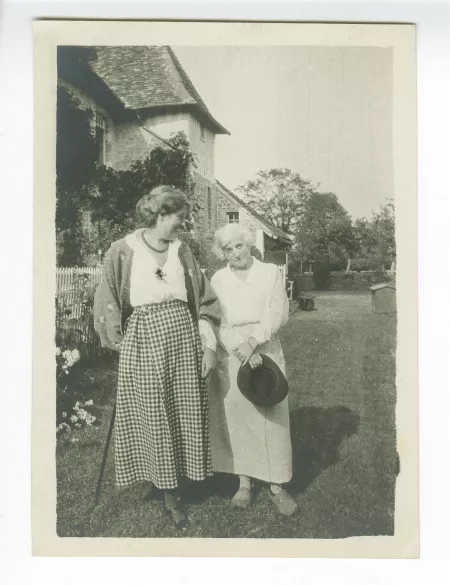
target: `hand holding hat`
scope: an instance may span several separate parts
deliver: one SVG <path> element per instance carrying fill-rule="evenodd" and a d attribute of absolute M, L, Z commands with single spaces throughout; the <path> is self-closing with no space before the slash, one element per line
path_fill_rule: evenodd
<path fill-rule="evenodd" d="M 237 380 L 238 386 L 242 394 L 251 402 L 255 405 L 267 407 L 274 406 L 284 400 L 288 393 L 288 383 L 283 373 L 277 364 L 271 358 L 264 354 L 258 354 L 262 361 L 260 366 L 253 368 L 249 362 L 240 366 L 237 376 Z"/>
<path fill-rule="evenodd" d="M 262 365 L 263 361 L 261 355 L 257 353 L 254 353 L 250 358 L 248 362 L 251 368 L 254 369 Z"/>

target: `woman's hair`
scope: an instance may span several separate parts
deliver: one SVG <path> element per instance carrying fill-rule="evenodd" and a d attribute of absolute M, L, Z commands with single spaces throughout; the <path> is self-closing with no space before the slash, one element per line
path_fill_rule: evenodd
<path fill-rule="evenodd" d="M 189 201 L 183 192 L 169 185 L 160 185 L 139 200 L 136 206 L 136 213 L 138 221 L 143 227 L 153 227 L 156 223 L 158 215 L 168 215 L 179 211 L 185 207 L 189 214 L 190 208 Z"/>
<path fill-rule="evenodd" d="M 213 251 L 219 258 L 224 259 L 224 253 L 223 251 L 227 244 L 235 237 L 242 237 L 243 240 L 251 249 L 254 243 L 254 236 L 247 228 L 237 223 L 232 223 L 224 226 L 215 232 L 214 239 Z"/>

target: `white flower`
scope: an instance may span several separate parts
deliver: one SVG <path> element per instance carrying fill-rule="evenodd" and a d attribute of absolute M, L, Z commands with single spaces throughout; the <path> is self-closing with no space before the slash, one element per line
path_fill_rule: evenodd
<path fill-rule="evenodd" d="M 58 346 L 56 349 L 56 356 L 60 356 L 61 354 L 61 350 Z"/>
<path fill-rule="evenodd" d="M 74 422 L 78 421 L 78 417 L 74 415 L 73 414 L 70 418 L 70 420 L 72 423 L 76 423 Z"/>
<path fill-rule="evenodd" d="M 78 416 L 80 420 L 86 420 L 86 418 L 88 414 L 84 409 L 79 409 L 77 412 Z"/>
<path fill-rule="evenodd" d="M 65 412 L 62 413 L 62 418 L 66 418 L 67 417 L 67 413 Z"/>
<path fill-rule="evenodd" d="M 70 426 L 66 423 L 61 423 L 61 424 L 57 426 L 57 432 L 62 431 L 71 431 Z"/>
<path fill-rule="evenodd" d="M 88 414 L 85 420 L 87 425 L 90 426 L 95 422 L 96 418 L 97 417 L 91 416 L 93 415 Z"/>
<path fill-rule="evenodd" d="M 91 398 L 89 401 L 85 402 L 84 406 L 91 406 L 93 405 L 93 401 Z"/>
<path fill-rule="evenodd" d="M 80 359 L 80 354 L 78 350 L 79 349 L 74 349 L 71 355 L 73 362 L 74 363 Z"/>
<path fill-rule="evenodd" d="M 73 437 L 70 439 L 71 443 L 75 443 L 80 441 L 78 440 L 80 439 Z"/>

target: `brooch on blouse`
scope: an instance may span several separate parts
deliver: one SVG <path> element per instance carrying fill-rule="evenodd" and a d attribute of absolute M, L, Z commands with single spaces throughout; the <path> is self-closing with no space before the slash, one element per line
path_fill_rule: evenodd
<path fill-rule="evenodd" d="M 159 280 L 164 281 L 166 276 L 161 267 L 158 267 L 155 272 L 156 276 L 158 279 Z"/>

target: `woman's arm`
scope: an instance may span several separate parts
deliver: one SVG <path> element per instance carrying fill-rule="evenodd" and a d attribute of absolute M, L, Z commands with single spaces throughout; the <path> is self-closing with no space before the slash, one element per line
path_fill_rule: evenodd
<path fill-rule="evenodd" d="M 199 330 L 202 341 L 203 349 L 208 348 L 215 352 L 217 343 L 216 336 L 213 329 L 220 323 L 221 315 L 220 304 L 216 295 L 208 280 L 203 273 L 194 257 L 193 259 L 199 285 L 199 299 L 198 304 Z"/>
<path fill-rule="evenodd" d="M 198 305 L 199 325 L 199 331 L 202 342 L 203 351 L 202 366 L 201 374 L 205 379 L 216 366 L 216 358 L 217 340 L 213 328 L 216 325 L 220 322 L 221 315 L 220 304 L 209 282 L 194 259 L 199 285 L 199 301 Z"/>
<path fill-rule="evenodd" d="M 199 284 L 199 326 L 205 331 L 213 330 L 211 328 L 220 324 L 221 320 L 221 310 L 219 301 L 210 283 L 201 270 L 196 261 L 195 263 Z M 204 324 L 205 323 L 212 326 L 209 328 Z"/>
<path fill-rule="evenodd" d="M 235 352 L 246 340 L 233 326 L 226 322 L 222 316 L 222 321 L 220 325 L 216 330 L 216 335 L 219 343 L 231 354 Z"/>
<path fill-rule="evenodd" d="M 231 354 L 235 352 L 239 346 L 243 344 L 246 341 L 242 335 L 231 325 L 227 322 L 223 313 L 222 312 L 220 323 L 220 325 L 214 327 L 215 334 L 220 345 L 226 349 Z M 221 286 L 216 275 L 214 275 L 211 280 L 211 285 L 213 290 L 217 289 Z"/>
<path fill-rule="evenodd" d="M 111 247 L 106 254 L 103 268 L 101 281 L 97 288 L 94 299 L 94 327 L 100 338 L 102 347 L 118 351 L 123 337 L 121 319 L 121 312 L 118 292 L 117 279 L 115 274 L 114 257 L 114 252 Z"/>
<path fill-rule="evenodd" d="M 280 273 L 276 267 L 273 268 L 276 270 L 273 287 L 268 306 L 267 306 L 260 324 L 256 326 L 249 340 L 251 347 L 255 345 L 252 341 L 252 336 L 256 341 L 259 346 L 270 340 L 273 335 L 288 321 L 289 309 L 289 303 L 285 289 L 284 283 Z"/>

